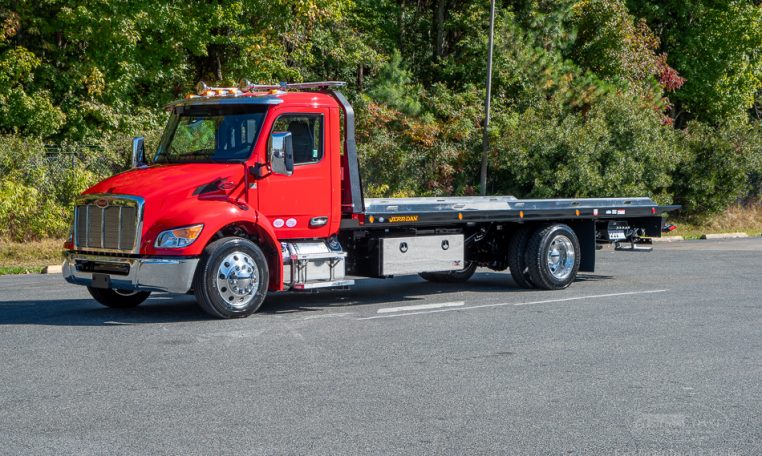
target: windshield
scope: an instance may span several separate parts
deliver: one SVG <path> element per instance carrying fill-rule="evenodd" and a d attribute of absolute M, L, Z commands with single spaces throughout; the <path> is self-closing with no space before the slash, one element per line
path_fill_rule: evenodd
<path fill-rule="evenodd" d="M 160 145 L 154 158 L 155 163 L 223 162 L 240 162 L 249 158 L 263 121 L 266 108 L 239 107 L 209 107 L 187 108 L 179 113 L 174 113 L 170 119 Z"/>

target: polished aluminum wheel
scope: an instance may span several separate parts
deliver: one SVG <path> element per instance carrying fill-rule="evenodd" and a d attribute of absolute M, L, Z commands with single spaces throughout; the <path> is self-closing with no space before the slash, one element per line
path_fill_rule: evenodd
<path fill-rule="evenodd" d="M 257 268 L 253 259 L 248 254 L 238 251 L 234 251 L 225 257 L 218 267 L 216 283 L 219 295 L 230 308 L 237 309 L 245 308 L 254 297 L 259 287 L 259 277 Z"/>
<path fill-rule="evenodd" d="M 556 279 L 563 280 L 569 277 L 573 270 L 575 262 L 575 250 L 572 242 L 566 235 L 558 235 L 553 238 L 548 247 L 547 256 L 547 263 L 549 271 Z"/>

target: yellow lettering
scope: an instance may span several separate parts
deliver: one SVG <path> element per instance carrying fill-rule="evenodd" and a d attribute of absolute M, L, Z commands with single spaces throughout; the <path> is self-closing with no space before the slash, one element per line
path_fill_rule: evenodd
<path fill-rule="evenodd" d="M 420 216 L 416 215 L 409 215 L 407 216 L 393 216 L 388 219 L 389 223 L 402 222 L 417 222 Z"/>

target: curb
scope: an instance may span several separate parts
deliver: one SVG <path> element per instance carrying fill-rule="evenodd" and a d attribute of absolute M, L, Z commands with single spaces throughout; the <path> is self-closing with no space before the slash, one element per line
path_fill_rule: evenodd
<path fill-rule="evenodd" d="M 655 238 L 651 238 L 651 241 L 655 243 L 668 242 L 684 241 L 684 240 L 683 236 L 664 236 L 666 237 Z"/>
<path fill-rule="evenodd" d="M 711 239 L 728 239 L 743 238 L 747 238 L 750 236 L 744 232 L 739 232 L 737 233 L 732 233 L 710 234 L 702 234 L 700 239 L 704 239 L 708 240 Z"/>
<path fill-rule="evenodd" d="M 60 265 L 50 265 L 45 267 L 42 272 L 44 274 L 58 274 L 62 273 L 62 264 Z"/>

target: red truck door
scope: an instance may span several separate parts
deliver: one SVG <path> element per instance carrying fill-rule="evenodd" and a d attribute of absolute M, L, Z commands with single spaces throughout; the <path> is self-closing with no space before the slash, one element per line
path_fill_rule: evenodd
<path fill-rule="evenodd" d="M 271 222 L 279 239 L 319 238 L 329 237 L 331 227 L 332 191 L 331 183 L 330 148 L 329 122 L 327 110 L 304 108 L 297 111 L 282 111 L 276 113 L 276 118 L 267 134 L 268 138 L 272 132 L 291 132 L 295 166 L 291 176 L 274 173 L 263 179 L 257 181 L 257 189 L 259 209 Z M 270 150 L 268 141 L 265 150 Z"/>

